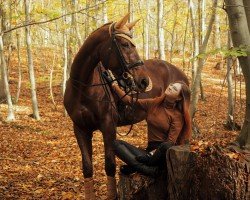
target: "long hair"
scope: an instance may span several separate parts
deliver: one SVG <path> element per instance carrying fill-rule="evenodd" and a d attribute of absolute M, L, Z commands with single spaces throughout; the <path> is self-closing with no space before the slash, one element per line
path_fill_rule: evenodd
<path fill-rule="evenodd" d="M 181 132 L 177 140 L 177 144 L 186 144 L 190 142 L 192 130 L 191 125 L 191 119 L 189 109 L 190 106 L 191 92 L 187 84 L 182 81 L 177 81 L 174 83 L 180 83 L 182 86 L 180 93 L 180 95 L 182 98 L 178 103 L 178 107 L 181 112 L 183 113 L 184 121 L 183 127 Z"/>

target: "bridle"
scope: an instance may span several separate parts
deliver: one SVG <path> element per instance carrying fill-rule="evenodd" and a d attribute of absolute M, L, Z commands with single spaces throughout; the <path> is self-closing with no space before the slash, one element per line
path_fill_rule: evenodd
<path fill-rule="evenodd" d="M 136 67 L 140 66 L 144 64 L 142 60 L 140 60 L 140 59 L 133 63 L 127 63 L 127 62 L 124 57 L 121 50 L 120 46 L 118 45 L 116 37 L 121 37 L 127 39 L 125 40 L 129 40 L 135 47 L 135 43 L 132 40 L 132 36 L 123 32 L 118 32 L 120 31 L 115 30 L 115 23 L 112 23 L 109 28 L 109 33 L 111 37 L 111 43 L 112 41 L 111 48 L 115 51 L 117 56 L 119 60 L 120 65 L 122 70 L 122 75 L 126 80 L 126 75 L 123 75 L 129 73 L 130 75 L 130 70 Z M 119 75 L 118 73 L 117 75 Z"/>
<path fill-rule="evenodd" d="M 120 74 L 115 71 L 117 70 L 113 70 L 118 76 L 117 80 L 119 84 L 125 88 L 126 87 L 126 83 L 125 85 L 122 84 L 122 80 L 125 79 L 132 78 L 132 84 L 130 88 L 129 89 L 131 92 L 135 86 L 134 80 L 132 75 L 131 74 L 130 70 L 136 67 L 144 65 L 143 61 L 141 60 L 140 59 L 135 62 L 131 63 L 127 63 L 127 62 L 124 57 L 120 47 L 118 44 L 116 36 L 117 37 L 121 37 L 129 41 L 130 41 L 133 46 L 136 46 L 134 42 L 132 40 L 132 36 L 123 32 L 118 32 L 120 31 L 115 30 L 115 23 L 112 23 L 109 27 L 109 33 L 111 37 L 111 43 L 112 41 L 111 47 L 115 52 L 119 61 L 122 71 L 122 73 Z M 138 93 L 137 91 L 135 99 L 132 95 L 132 104 L 131 106 L 133 112 L 135 109 L 135 103 L 138 99 Z M 121 136 L 125 136 L 129 134 L 132 130 L 133 126 L 133 123 L 132 123 L 127 133 L 126 134 L 122 134 L 117 131 L 117 135 L 118 134 Z M 129 92 L 130 91 L 127 91 L 126 96 Z M 118 100 L 121 101 L 123 97 Z"/>
<path fill-rule="evenodd" d="M 126 33 L 117 31 L 115 28 L 116 21 L 115 23 L 110 24 L 109 29 L 109 34 L 111 38 L 111 46 L 110 50 L 114 49 L 115 52 L 119 61 L 121 69 L 121 73 L 119 73 L 120 69 L 113 70 L 117 76 L 116 81 L 125 89 L 127 84 L 123 81 L 129 78 L 130 78 L 132 82 L 131 88 L 129 88 L 130 90 L 134 88 L 135 88 L 135 84 L 133 76 L 131 74 L 130 70 L 136 67 L 144 65 L 144 62 L 140 59 L 133 63 L 127 63 L 127 62 L 124 57 L 120 47 L 118 44 L 116 37 L 120 37 L 124 38 L 132 43 L 133 46 L 136 46 L 132 39 L 131 35 Z M 102 83 L 87 85 L 89 84 L 85 84 L 78 80 L 73 79 L 72 77 L 68 77 L 70 78 L 72 82 L 77 83 L 85 87 L 89 87 L 102 86 L 106 85 L 108 83 Z M 110 60 L 110 55 L 112 51 L 109 51 L 109 55 L 105 57 Z M 104 68 L 107 69 L 108 67 L 104 65 Z M 100 71 L 99 74 L 101 76 Z"/>

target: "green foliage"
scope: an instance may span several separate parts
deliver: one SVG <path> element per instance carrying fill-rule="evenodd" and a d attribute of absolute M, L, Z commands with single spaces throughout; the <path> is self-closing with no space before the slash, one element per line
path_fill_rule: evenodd
<path fill-rule="evenodd" d="M 250 52 L 250 47 L 245 45 L 242 45 L 238 47 L 233 47 L 229 49 L 225 47 L 220 48 L 218 49 L 214 49 L 205 53 L 201 54 L 199 54 L 195 57 L 191 59 L 191 61 L 197 59 L 205 59 L 206 57 L 220 54 L 221 55 L 225 58 L 230 57 L 234 57 L 234 58 L 243 56 L 244 57 L 248 56 L 248 55 Z"/>
<path fill-rule="evenodd" d="M 246 57 L 249 53 L 249 46 L 243 45 L 242 45 L 238 47 L 235 47 L 222 51 L 222 55 L 225 57 L 242 57 L 240 56 Z"/>

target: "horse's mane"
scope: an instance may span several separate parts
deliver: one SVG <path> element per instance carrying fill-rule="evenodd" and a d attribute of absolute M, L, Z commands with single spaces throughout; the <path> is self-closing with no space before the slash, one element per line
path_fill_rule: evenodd
<path fill-rule="evenodd" d="M 106 23 L 95 30 L 90 34 L 93 34 L 94 33 L 105 26 L 112 24 L 113 22 L 112 21 L 107 23 Z"/>

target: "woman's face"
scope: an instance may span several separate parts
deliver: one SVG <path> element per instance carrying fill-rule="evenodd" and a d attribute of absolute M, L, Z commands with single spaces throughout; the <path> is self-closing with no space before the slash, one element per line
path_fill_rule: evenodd
<path fill-rule="evenodd" d="M 165 94 L 170 98 L 174 100 L 178 100 L 181 99 L 180 93 L 182 88 L 182 84 L 180 83 L 171 83 L 167 88 L 165 91 Z"/>

